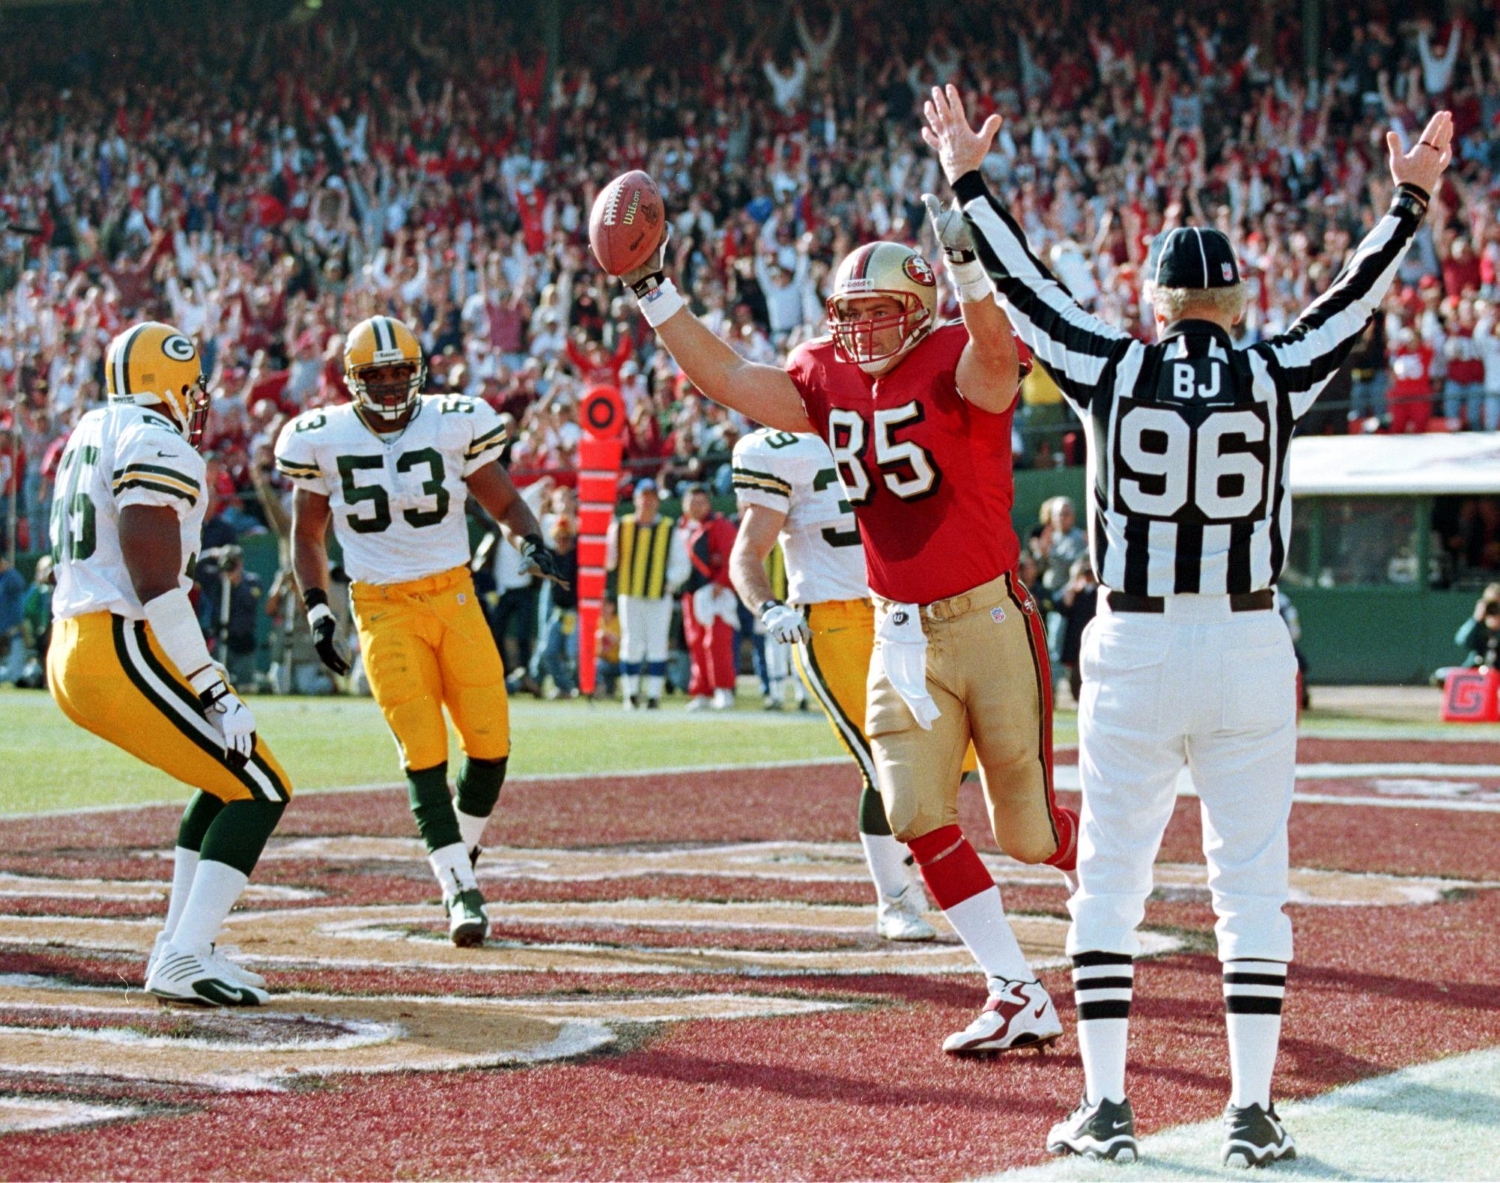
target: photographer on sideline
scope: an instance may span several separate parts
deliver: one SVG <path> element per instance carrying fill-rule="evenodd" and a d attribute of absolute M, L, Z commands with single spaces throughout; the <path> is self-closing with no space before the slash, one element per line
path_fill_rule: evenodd
<path fill-rule="evenodd" d="M 1488 585 L 1477 602 L 1472 616 L 1459 628 L 1454 642 L 1468 650 L 1464 663 L 1464 668 L 1486 667 L 1495 668 L 1497 664 L 1497 652 L 1500 648 L 1500 582 Z"/>

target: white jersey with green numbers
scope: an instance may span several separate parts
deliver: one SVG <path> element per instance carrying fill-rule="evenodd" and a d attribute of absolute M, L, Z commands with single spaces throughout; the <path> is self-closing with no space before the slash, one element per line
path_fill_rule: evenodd
<path fill-rule="evenodd" d="M 498 458 L 507 436 L 496 412 L 483 401 L 457 396 L 423 395 L 404 431 L 380 436 L 365 425 L 351 403 L 308 411 L 286 425 L 275 447 L 276 466 L 296 487 L 329 497 L 335 533 L 351 580 L 380 585 L 415 581 L 468 563 L 471 555 L 465 512 L 468 476 Z"/>
<path fill-rule="evenodd" d="M 58 468 L 51 513 L 50 529 L 56 586 L 52 602 L 53 617 L 60 620 L 104 610 L 135 621 L 145 617 L 125 563 L 119 537 L 119 513 L 126 506 L 139 505 L 171 508 L 179 518 L 182 567 L 178 583 L 185 591 L 191 587 L 190 571 L 200 547 L 205 508 L 206 463 L 169 418 L 152 408 L 112 403 L 84 415 L 69 437 Z"/>
<path fill-rule="evenodd" d="M 758 504 L 788 515 L 779 536 L 787 569 L 789 602 L 801 605 L 870 597 L 862 541 L 828 446 L 818 435 L 761 429 L 742 438 L 735 446 L 732 459 L 732 482 L 739 505 Z"/>

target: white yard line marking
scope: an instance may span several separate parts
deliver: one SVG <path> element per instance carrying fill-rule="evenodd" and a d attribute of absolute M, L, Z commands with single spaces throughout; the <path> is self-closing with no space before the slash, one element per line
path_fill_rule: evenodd
<path fill-rule="evenodd" d="M 1500 777 L 1500 766 L 1414 763 L 1348 765 L 1314 764 L 1297 766 L 1297 781 L 1328 779 L 1367 779 L 1385 777 L 1412 779 L 1487 778 Z M 1327 805 L 1488 813 L 1500 813 L 1500 800 L 1472 800 L 1403 796 L 1336 795 L 1311 792 L 1295 792 L 1293 798 L 1294 803 Z M 1077 791 L 1081 788 L 1078 765 L 1060 765 L 1055 768 L 1054 781 L 1056 789 Z M 1184 768 L 1178 775 L 1176 790 L 1178 797 L 1198 797 L 1190 769 Z"/>
<path fill-rule="evenodd" d="M 1279 1103 L 1277 1109 L 1298 1146 L 1298 1160 L 1273 1167 L 1275 1177 L 1357 1180 L 1492 1180 L 1496 1178 L 1496 1115 L 1500 1110 L 1500 1046 L 1412 1067 L 1333 1090 L 1311 1100 Z M 1180 1180 L 1246 1178 L 1246 1172 L 1217 1165 L 1223 1126 L 1217 1118 L 1148 1135 L 1141 1140 L 1142 1163 L 1133 1168 L 1070 1157 L 989 1177 L 1000 1180 L 1122 1180 L 1126 1174 L 1141 1172 L 1141 1178 Z"/>
<path fill-rule="evenodd" d="M 506 785 L 511 788 L 584 780 L 827 767 L 849 764 L 846 755 L 805 759 L 695 765 L 675 765 L 651 768 L 532 774 L 510 778 Z M 1344 764 L 1322 762 L 1297 765 L 1297 780 L 1391 778 L 1500 779 L 1500 764 L 1473 764 L 1409 762 Z M 1461 812 L 1500 812 L 1500 802 L 1392 797 L 1326 796 L 1298 793 L 1293 801 L 1315 804 L 1368 805 L 1384 808 L 1434 809 Z M 162 800 L 20 813 L 0 813 L 0 822 L 133 811 L 182 803 L 179 797 Z M 405 789 L 399 782 L 378 782 L 354 785 L 299 789 L 297 795 L 378 792 Z M 1066 791 L 1080 790 L 1078 765 L 1058 764 L 1055 769 L 1055 788 Z M 1184 769 L 1178 780 L 1178 795 L 1196 796 L 1189 771 Z M 1057 752 L 1076 750 L 1068 745 L 1059 745 Z"/>

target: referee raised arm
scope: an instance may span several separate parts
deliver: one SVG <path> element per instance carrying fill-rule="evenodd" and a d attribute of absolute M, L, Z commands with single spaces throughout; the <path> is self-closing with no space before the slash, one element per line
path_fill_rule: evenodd
<path fill-rule="evenodd" d="M 1333 284 L 1283 335 L 1239 349 L 1228 332 L 1243 316 L 1246 298 L 1232 244 L 1213 228 L 1180 227 L 1155 243 L 1146 273 L 1159 339 L 1147 345 L 1084 311 L 1032 252 L 1014 218 L 989 192 L 978 170 L 1001 123 L 996 115 L 974 132 L 955 87 L 932 91 L 922 135 L 937 154 L 973 231 L 977 252 L 1018 333 L 1087 427 L 1090 555 L 1104 593 L 1083 644 L 1079 766 L 1083 793 L 1077 888 L 1068 905 L 1085 1095 L 1077 1109 L 1050 1132 L 1047 1145 L 1055 1152 L 1126 1158 L 1137 1152 L 1125 1082 L 1125 1053 L 1138 927 L 1152 886 L 1151 865 L 1172 812 L 1177 776 L 1186 764 L 1202 801 L 1204 842 L 1224 984 L 1232 1085 L 1222 1156 L 1227 1165 L 1258 1165 L 1295 1156 L 1294 1144 L 1274 1113 L 1270 1093 L 1292 931 L 1283 909 L 1288 893 L 1287 824 L 1295 775 L 1295 657 L 1273 599 L 1293 519 L 1287 487 L 1288 449 L 1295 425 L 1330 381 L 1383 299 L 1451 157 L 1452 116 L 1439 112 L 1410 152 L 1388 135 L 1394 201 Z"/>

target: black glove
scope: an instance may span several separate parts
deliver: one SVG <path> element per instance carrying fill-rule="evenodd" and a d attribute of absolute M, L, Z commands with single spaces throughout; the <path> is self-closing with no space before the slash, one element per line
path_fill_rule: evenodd
<path fill-rule="evenodd" d="M 303 598 L 309 625 L 318 655 L 323 664 L 336 675 L 343 676 L 350 672 L 351 666 L 347 652 L 337 638 L 337 621 L 328 605 L 327 592 L 318 588 L 313 588 L 304 593 Z"/>
<path fill-rule="evenodd" d="M 539 534 L 529 534 L 523 537 L 518 547 L 519 552 L 532 566 L 539 576 L 552 582 L 564 590 L 570 590 L 570 583 L 562 578 L 558 569 L 556 557 Z"/>

